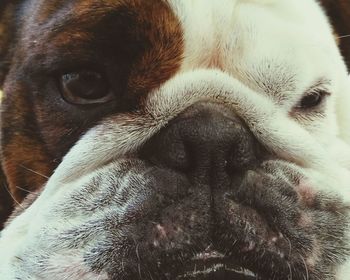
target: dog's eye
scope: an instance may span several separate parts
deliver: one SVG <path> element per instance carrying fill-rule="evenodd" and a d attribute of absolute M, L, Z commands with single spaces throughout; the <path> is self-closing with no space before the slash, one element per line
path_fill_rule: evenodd
<path fill-rule="evenodd" d="M 79 72 L 75 72 L 63 74 L 60 78 L 60 85 L 63 98 L 68 102 L 81 105 L 90 104 L 104 103 L 112 100 L 114 96 L 105 77 L 101 73 L 90 71 L 81 71 Z"/>
<path fill-rule="evenodd" d="M 311 109 L 316 107 L 320 105 L 324 99 L 326 95 L 330 95 L 329 94 L 327 91 L 323 90 L 315 90 L 308 94 L 303 97 L 299 103 L 297 107 L 297 108 L 302 109 Z"/>

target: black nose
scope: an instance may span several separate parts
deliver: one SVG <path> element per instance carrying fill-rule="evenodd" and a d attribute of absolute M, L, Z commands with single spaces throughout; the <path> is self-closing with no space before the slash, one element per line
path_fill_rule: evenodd
<path fill-rule="evenodd" d="M 233 111 L 222 105 L 211 103 L 197 103 L 189 108 L 184 112 L 172 121 L 148 142 L 145 146 L 142 152 L 143 156 L 154 163 L 179 171 L 191 174 L 193 178 L 218 182 L 228 175 L 235 174 L 246 170 L 252 165 L 256 164 L 256 151 L 255 153 L 256 142 L 249 130 L 242 121 L 237 117 Z"/>

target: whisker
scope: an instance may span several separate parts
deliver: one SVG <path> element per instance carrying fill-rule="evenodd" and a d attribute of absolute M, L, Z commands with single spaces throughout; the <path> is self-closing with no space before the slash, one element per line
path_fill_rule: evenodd
<path fill-rule="evenodd" d="M 8 193 L 17 205 L 23 210 L 25 210 L 25 209 L 20 202 L 16 200 L 16 199 L 9 189 L 7 185 L 8 184 L 3 184 L 3 185 Z"/>
<path fill-rule="evenodd" d="M 350 34 L 347 35 L 339 36 L 338 39 L 341 39 L 350 37 Z"/>
<path fill-rule="evenodd" d="M 288 237 L 284 237 L 284 238 L 288 243 L 289 247 L 289 251 L 288 256 L 290 257 L 292 253 L 292 245 L 291 241 Z"/>
<path fill-rule="evenodd" d="M 300 255 L 301 259 L 303 262 L 305 267 L 306 275 L 306 279 L 304 280 L 309 280 L 309 271 L 304 257 Z"/>
<path fill-rule="evenodd" d="M 37 192 L 33 192 L 18 186 L 16 186 L 16 188 L 30 194 L 34 194 L 37 195 L 38 193 Z"/>
<path fill-rule="evenodd" d="M 291 265 L 288 260 L 287 263 L 289 269 L 289 273 L 288 280 L 293 280 L 293 274 Z"/>
<path fill-rule="evenodd" d="M 49 179 L 49 177 L 41 173 L 27 167 L 21 164 L 19 166 L 26 170 L 31 172 L 42 177 L 46 179 Z"/>

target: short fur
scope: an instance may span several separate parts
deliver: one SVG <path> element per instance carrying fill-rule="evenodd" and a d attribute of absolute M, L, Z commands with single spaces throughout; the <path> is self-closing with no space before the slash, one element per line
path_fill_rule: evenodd
<path fill-rule="evenodd" d="M 0 236 L 0 275 L 6 279 L 131 279 L 144 272 L 143 279 L 161 278 L 179 269 L 174 256 L 182 255 L 183 260 L 191 261 L 194 247 L 204 249 L 213 245 L 222 251 L 226 250 L 245 267 L 267 279 L 304 279 L 345 280 L 350 270 L 350 232 L 349 228 L 350 182 L 350 81 L 346 65 L 349 61 L 350 55 L 344 44 L 350 28 L 350 4 L 343 0 L 331 1 L 297 0 L 145 1 L 141 0 L 125 1 L 58 1 L 25 0 L 3 2 L 0 25 L 0 79 L 4 93 L 1 118 L 1 162 L 5 177 L 3 193 L 9 192 L 19 205 Z M 239 174 L 239 183 L 232 189 L 214 170 L 189 182 L 175 169 L 170 170 L 143 158 L 142 150 L 175 121 L 192 114 L 199 104 L 209 104 L 207 110 L 226 115 L 234 114 L 246 131 L 265 150 L 258 166 Z M 71 69 L 91 66 L 106 73 L 118 98 L 102 107 L 78 107 L 65 102 L 59 94 L 54 77 Z M 302 110 L 298 105 L 302 97 L 318 90 L 329 92 L 326 100 L 314 110 Z M 174 244 L 160 238 L 164 232 L 178 242 L 180 252 L 164 254 Z M 219 221 L 214 233 L 209 227 L 212 211 Z M 197 182 L 198 178 L 213 175 L 207 182 Z M 181 188 L 188 185 L 196 194 L 187 193 Z M 219 240 L 233 247 L 222 248 Z M 223 189 L 212 187 L 218 180 Z M 168 261 L 175 267 L 171 272 Z M 208 242 L 208 235 L 216 237 Z M 149 246 L 155 249 L 149 254 Z"/>

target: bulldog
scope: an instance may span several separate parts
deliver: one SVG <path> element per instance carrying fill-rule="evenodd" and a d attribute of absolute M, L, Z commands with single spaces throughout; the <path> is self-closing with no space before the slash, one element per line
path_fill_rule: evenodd
<path fill-rule="evenodd" d="M 342 0 L 128 0 L 50 0 L 5 0 L 0 3 L 0 81 L 3 92 L 1 107 L 1 145 L 2 187 L 12 198 L 16 207 L 0 235 L 0 275 L 3 280 L 64 279 L 78 280 L 105 279 L 125 280 L 146 279 L 304 280 L 347 280 L 350 272 L 350 80 L 346 66 L 349 50 L 337 45 L 345 42 L 346 30 L 350 31 L 350 3 Z M 4 195 L 2 206 L 10 201 Z"/>

